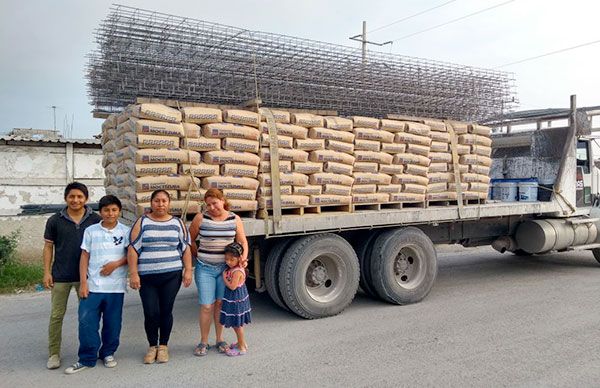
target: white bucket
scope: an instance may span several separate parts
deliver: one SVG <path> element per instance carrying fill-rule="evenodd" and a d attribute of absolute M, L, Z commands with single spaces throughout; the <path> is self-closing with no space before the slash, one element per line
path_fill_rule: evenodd
<path fill-rule="evenodd" d="M 499 200 L 503 202 L 514 202 L 518 200 L 518 187 L 516 182 L 497 182 L 494 186 L 494 199 Z"/>
<path fill-rule="evenodd" d="M 535 181 L 529 181 L 525 182 L 518 182 L 519 201 L 526 202 L 536 202 L 538 193 L 538 183 Z"/>

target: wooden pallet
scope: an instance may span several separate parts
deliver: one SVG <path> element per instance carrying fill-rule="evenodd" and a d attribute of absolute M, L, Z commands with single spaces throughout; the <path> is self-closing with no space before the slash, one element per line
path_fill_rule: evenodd
<path fill-rule="evenodd" d="M 281 209 L 282 216 L 289 215 L 294 215 L 301 216 L 305 214 L 320 214 L 328 212 L 352 212 L 352 205 L 307 205 L 309 206 L 290 208 L 285 208 Z M 269 218 L 273 216 L 273 209 L 259 209 L 257 213 L 257 218 L 262 219 Z"/>
<path fill-rule="evenodd" d="M 440 201 L 427 201 L 426 203 L 426 207 L 453 206 L 458 206 L 459 201 L 455 200 L 444 200 Z M 463 206 L 476 205 L 480 205 L 488 203 L 488 201 L 487 200 L 479 199 L 464 199 L 462 202 Z"/>

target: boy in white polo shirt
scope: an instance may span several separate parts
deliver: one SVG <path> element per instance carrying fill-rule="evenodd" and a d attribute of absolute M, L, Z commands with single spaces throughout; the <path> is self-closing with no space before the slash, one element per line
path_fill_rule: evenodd
<path fill-rule="evenodd" d="M 124 296 L 126 289 L 127 265 L 126 255 L 128 244 L 129 228 L 118 222 L 122 206 L 120 200 L 112 195 L 106 195 L 99 200 L 99 213 L 102 219 L 100 223 L 90 226 L 85 230 L 81 246 L 80 277 L 79 332 L 79 361 L 66 369 L 65 374 L 72 374 L 90 367 L 94 367 L 98 358 L 102 359 L 105 367 L 113 368 L 117 365 L 114 354 L 118 347 L 122 320 L 122 312 Z M 102 327 L 101 336 L 99 335 L 100 317 L 102 317 Z"/>

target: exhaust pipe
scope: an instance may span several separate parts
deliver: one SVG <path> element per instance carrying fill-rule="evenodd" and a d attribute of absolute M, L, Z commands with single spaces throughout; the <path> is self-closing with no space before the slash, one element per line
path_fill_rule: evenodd
<path fill-rule="evenodd" d="M 512 237 L 508 236 L 502 236 L 497 239 L 493 242 L 491 246 L 496 250 L 501 253 L 505 253 L 506 251 L 513 252 L 517 249 L 517 245 L 515 240 Z"/>

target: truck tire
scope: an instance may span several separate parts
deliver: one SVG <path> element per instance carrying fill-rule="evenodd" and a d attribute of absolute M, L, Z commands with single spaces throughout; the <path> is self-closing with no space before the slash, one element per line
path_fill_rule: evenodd
<path fill-rule="evenodd" d="M 279 274 L 283 255 L 288 247 L 289 247 L 294 240 L 291 238 L 280 238 L 271 248 L 266 259 L 264 271 L 265 285 L 268 293 L 272 300 L 280 307 L 288 311 L 289 309 L 283 300 L 279 287 Z"/>
<path fill-rule="evenodd" d="M 337 235 L 328 233 L 303 237 L 292 243 L 283 256 L 279 276 L 279 287 L 284 301 L 290 310 L 303 318 L 312 319 L 336 315 L 343 311 L 352 301 L 358 288 L 360 274 L 358 259 L 352 246 L 343 238 Z"/>
<path fill-rule="evenodd" d="M 387 302 L 401 305 L 419 302 L 430 292 L 437 275 L 437 255 L 433 244 L 426 234 L 418 228 L 412 227 L 408 227 L 400 229 L 390 230 L 379 235 L 374 241 L 371 256 L 371 277 L 374 288 L 378 295 Z"/>
<path fill-rule="evenodd" d="M 372 297 L 378 297 L 378 296 L 373 287 L 371 280 L 370 258 L 371 256 L 372 248 L 375 237 L 380 233 L 374 231 L 369 233 L 365 239 L 355 241 L 354 247 L 359 260 L 360 276 L 359 286 L 366 294 Z"/>
<path fill-rule="evenodd" d="M 595 259 L 600 263 L 600 248 L 595 248 L 591 250 Z"/>

